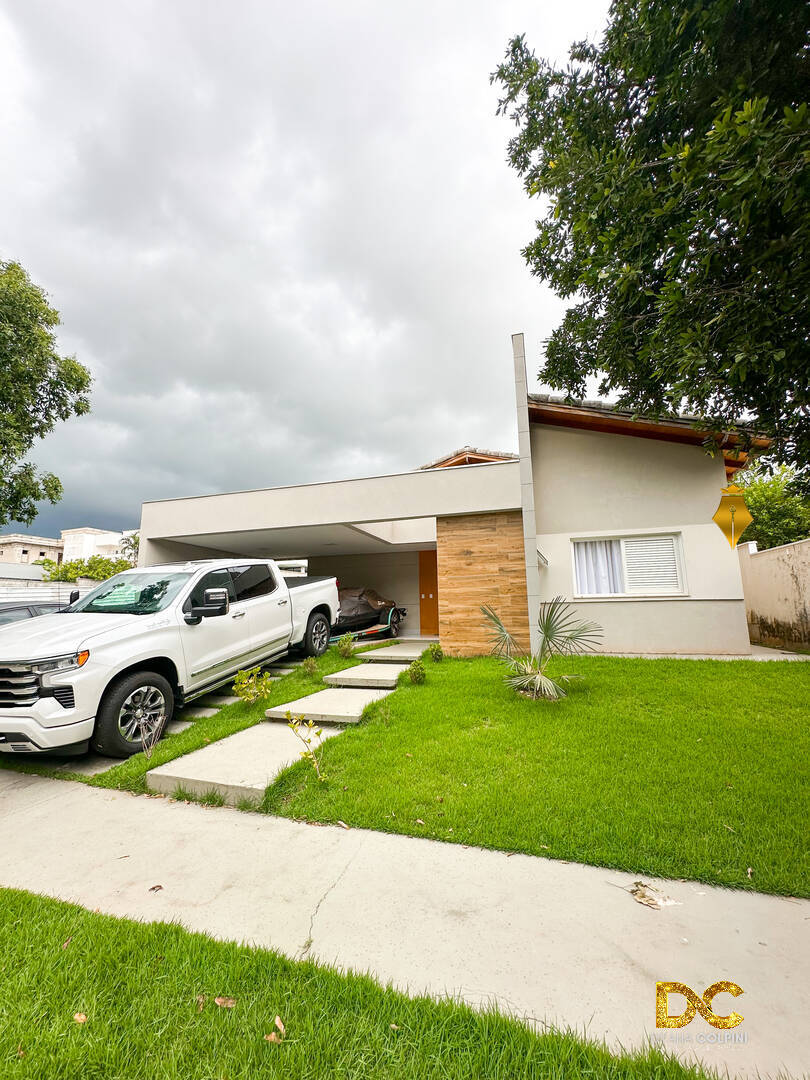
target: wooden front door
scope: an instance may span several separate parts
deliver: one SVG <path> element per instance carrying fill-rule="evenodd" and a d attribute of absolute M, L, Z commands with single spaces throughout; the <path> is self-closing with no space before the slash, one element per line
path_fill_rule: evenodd
<path fill-rule="evenodd" d="M 439 635 L 437 552 L 432 550 L 419 552 L 420 627 L 420 633 L 424 635 Z"/>

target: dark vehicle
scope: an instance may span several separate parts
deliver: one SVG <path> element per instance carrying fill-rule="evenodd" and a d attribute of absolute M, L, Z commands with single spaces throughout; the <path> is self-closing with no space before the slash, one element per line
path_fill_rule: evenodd
<path fill-rule="evenodd" d="M 27 603 L 15 601 L 13 602 L 0 602 L 0 625 L 6 624 L 26 619 L 56 612 L 62 609 L 66 605 L 53 601 L 49 602 Z"/>
<path fill-rule="evenodd" d="M 399 625 L 408 613 L 406 609 L 396 606 L 395 602 L 384 598 L 373 589 L 365 587 L 356 588 L 339 588 L 340 613 L 338 620 L 333 629 L 333 639 L 341 637 L 344 633 L 350 633 L 358 637 L 388 636 L 397 637 L 399 633 Z"/>

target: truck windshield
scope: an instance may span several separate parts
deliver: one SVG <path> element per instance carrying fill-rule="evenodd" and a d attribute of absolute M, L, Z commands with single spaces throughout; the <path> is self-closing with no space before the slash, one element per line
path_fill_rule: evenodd
<path fill-rule="evenodd" d="M 65 610 L 71 612 L 146 615 L 161 611 L 173 600 L 192 575 L 188 572 L 159 571 L 155 572 L 144 571 L 135 573 L 127 572 L 114 576 L 101 584 Z"/>

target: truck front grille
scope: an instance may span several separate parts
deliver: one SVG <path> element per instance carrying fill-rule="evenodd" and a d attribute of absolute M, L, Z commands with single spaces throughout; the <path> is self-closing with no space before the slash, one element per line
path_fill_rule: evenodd
<path fill-rule="evenodd" d="M 29 707 L 37 702 L 39 695 L 39 678 L 31 669 L 30 665 L 9 663 L 0 663 L 0 709 L 8 708 Z"/>

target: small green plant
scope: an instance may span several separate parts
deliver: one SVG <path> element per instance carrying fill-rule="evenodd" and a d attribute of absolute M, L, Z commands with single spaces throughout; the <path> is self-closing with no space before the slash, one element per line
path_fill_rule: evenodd
<path fill-rule="evenodd" d="M 254 704 L 268 697 L 272 691 L 273 683 L 271 675 L 267 672 L 263 672 L 259 666 L 254 668 L 238 671 L 233 683 L 233 691 L 235 695 L 248 704 Z"/>
<path fill-rule="evenodd" d="M 443 660 L 444 656 L 443 650 L 439 642 L 432 642 L 429 646 L 429 651 L 430 657 L 433 662 L 440 662 Z"/>
<path fill-rule="evenodd" d="M 355 651 L 353 635 L 347 633 L 340 638 L 337 644 L 338 653 L 342 659 L 351 659 Z"/>
<path fill-rule="evenodd" d="M 538 619 L 540 642 L 538 650 L 532 654 L 524 651 L 491 607 L 482 605 L 481 609 L 492 630 L 492 653 L 510 669 L 504 681 L 519 692 L 531 697 L 555 701 L 567 695 L 562 684 L 583 676 L 575 675 L 561 675 L 552 680 L 544 671 L 554 654 L 567 656 L 594 650 L 602 635 L 602 629 L 598 623 L 577 619 L 573 607 L 559 595 L 549 602 L 541 604 Z"/>
<path fill-rule="evenodd" d="M 288 710 L 286 717 L 289 727 L 300 742 L 304 745 L 304 749 L 300 752 L 300 756 L 310 762 L 320 783 L 324 783 L 328 779 L 321 769 L 320 758 L 323 748 L 322 729 L 316 727 L 312 720 L 307 721 L 303 716 L 293 716 Z M 314 737 L 318 739 L 317 749 L 313 744 Z"/>
<path fill-rule="evenodd" d="M 415 659 L 410 665 L 407 671 L 407 676 L 412 684 L 421 684 L 425 682 L 426 676 L 424 665 L 421 659 Z"/>
<path fill-rule="evenodd" d="M 219 792 L 212 789 L 199 796 L 198 801 L 202 806 L 219 807 L 224 806 L 225 802 L 223 795 Z"/>
<path fill-rule="evenodd" d="M 301 666 L 302 671 L 308 676 L 312 677 L 318 675 L 318 667 L 317 658 L 309 656 L 302 661 Z"/>

